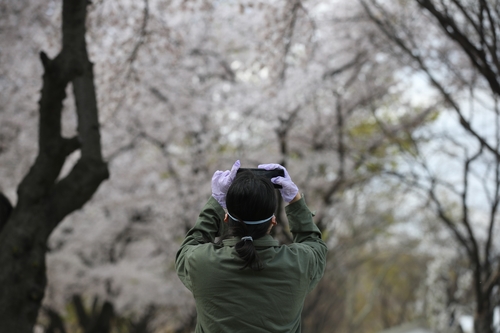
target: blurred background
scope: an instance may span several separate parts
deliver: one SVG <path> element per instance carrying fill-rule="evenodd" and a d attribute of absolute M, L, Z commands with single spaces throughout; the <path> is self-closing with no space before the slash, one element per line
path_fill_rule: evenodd
<path fill-rule="evenodd" d="M 193 295 L 182 285 L 173 268 L 176 251 L 211 193 L 210 180 L 214 171 L 229 169 L 237 158 L 245 168 L 264 163 L 282 163 L 304 195 L 330 249 L 324 278 L 307 299 L 303 311 L 303 332 L 380 332 L 402 326 L 398 332 L 470 332 L 483 333 L 500 332 L 500 237 L 498 209 L 500 182 L 500 24 L 499 0 L 464 1 L 300 0 L 93 0 L 88 9 L 86 40 L 94 70 L 104 160 L 108 162 L 110 176 L 83 208 L 66 217 L 50 235 L 46 260 L 47 285 L 35 332 L 58 332 L 55 323 L 60 321 L 67 332 L 86 332 L 81 324 L 84 313 L 91 322 L 110 306 L 114 309 L 109 332 L 193 332 L 196 319 Z M 43 50 L 52 58 L 59 52 L 61 35 L 61 1 L 0 0 L 0 191 L 16 206 L 17 188 L 36 157 L 38 146 L 38 108 L 43 70 L 38 53 Z M 63 136 L 75 136 L 77 119 L 70 86 L 62 115 Z M 283 211 L 274 236 L 284 244 L 291 241 Z M 80 156 L 78 151 L 69 156 L 60 176 L 64 177 Z"/>

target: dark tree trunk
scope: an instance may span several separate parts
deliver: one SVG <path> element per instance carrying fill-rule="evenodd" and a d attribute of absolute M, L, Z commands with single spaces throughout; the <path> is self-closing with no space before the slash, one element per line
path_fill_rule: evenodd
<path fill-rule="evenodd" d="M 497 270 L 483 276 L 483 280 L 476 284 L 475 292 L 476 298 L 476 306 L 474 316 L 474 333 L 492 333 L 496 332 L 493 327 L 494 307 L 495 309 L 494 300 L 492 303 L 494 287 L 498 284 L 498 280 L 500 277 L 500 266 Z"/>
<path fill-rule="evenodd" d="M 43 84 L 39 106 L 39 150 L 35 162 L 21 183 L 18 188 L 18 202 L 0 232 L 0 313 L 0 324 L 1 332 L 10 333 L 31 333 L 37 318 L 46 285 L 45 257 L 48 237 L 65 216 L 82 207 L 92 196 L 100 185 L 108 176 L 108 169 L 102 158 L 101 152 L 98 113 L 93 78 L 92 65 L 88 58 L 85 40 L 85 23 L 88 0 L 63 0 L 62 51 L 53 59 L 49 59 L 42 51 L 41 58 L 44 67 Z M 78 117 L 78 137 L 68 139 L 61 136 L 61 121 L 62 103 L 66 96 L 65 89 L 70 82 L 73 86 Z M 67 156 L 77 149 L 81 149 L 81 158 L 65 178 L 57 180 Z"/>
<path fill-rule="evenodd" d="M 480 313 L 476 312 L 474 320 L 474 332 L 477 333 L 494 333 L 491 324 L 493 321 L 493 317 L 488 313 Z"/>

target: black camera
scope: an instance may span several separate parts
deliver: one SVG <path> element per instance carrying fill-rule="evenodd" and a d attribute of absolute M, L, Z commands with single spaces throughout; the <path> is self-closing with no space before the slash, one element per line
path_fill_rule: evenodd
<path fill-rule="evenodd" d="M 260 176 L 266 178 L 270 180 L 275 177 L 279 176 L 284 177 L 284 170 L 282 169 L 278 169 L 268 170 L 257 168 L 238 168 L 238 173 L 245 171 L 249 171 L 258 176 Z M 275 188 L 282 188 L 282 186 L 277 184 L 273 184 Z"/>

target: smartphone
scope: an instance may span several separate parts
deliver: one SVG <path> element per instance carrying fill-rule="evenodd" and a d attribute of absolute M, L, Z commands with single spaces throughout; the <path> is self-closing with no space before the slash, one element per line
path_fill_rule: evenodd
<path fill-rule="evenodd" d="M 267 170 L 263 169 L 255 168 L 238 168 L 238 173 L 246 170 L 252 172 L 253 174 L 267 178 L 271 181 L 271 178 L 277 177 L 279 176 L 284 177 L 284 170 L 280 169 Z M 282 188 L 282 186 L 277 184 L 273 184 L 275 188 Z"/>

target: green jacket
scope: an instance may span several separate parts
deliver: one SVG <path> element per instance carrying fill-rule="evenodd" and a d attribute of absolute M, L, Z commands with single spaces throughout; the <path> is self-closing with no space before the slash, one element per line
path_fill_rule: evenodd
<path fill-rule="evenodd" d="M 227 227 L 223 220 L 225 212 L 215 199 L 211 197 L 201 212 L 194 227 L 189 231 L 176 256 L 176 268 L 178 276 L 184 284 L 194 295 L 197 312 L 197 320 L 196 333 L 218 333 L 301 332 L 301 313 L 306 295 L 316 286 L 323 274 L 326 262 L 327 247 L 321 238 L 321 233 L 312 220 L 312 215 L 303 198 L 285 207 L 291 231 L 294 237 L 294 243 L 289 245 L 281 245 L 269 235 L 253 240 L 264 266 L 263 270 L 257 271 L 247 268 L 242 270 L 243 263 L 233 247 L 240 240 L 235 238 L 223 240 L 222 246 L 214 244 L 215 237 L 223 235 Z"/>

